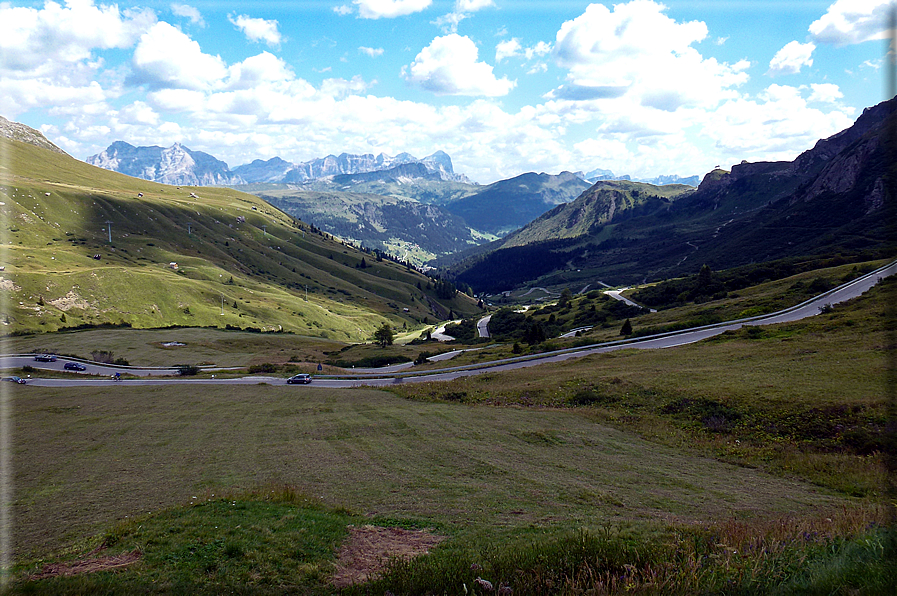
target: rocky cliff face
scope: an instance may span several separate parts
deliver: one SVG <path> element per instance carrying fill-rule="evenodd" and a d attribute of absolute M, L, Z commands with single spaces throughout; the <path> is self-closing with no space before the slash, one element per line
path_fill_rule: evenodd
<path fill-rule="evenodd" d="M 156 146 L 144 147 L 135 147 L 127 143 L 119 141 L 114 143 L 101 153 L 90 157 L 85 161 L 89 164 L 135 177 L 171 185 L 204 186 L 242 184 L 244 180 L 230 171 L 226 163 L 206 153 L 191 150 L 178 143 L 166 148 Z"/>
<path fill-rule="evenodd" d="M 454 173 L 450 156 L 440 150 L 422 160 L 404 152 L 396 156 L 365 154 L 360 155 L 343 153 L 338 156 L 332 155 L 300 163 L 292 163 L 277 157 L 264 161 L 258 159 L 230 170 L 226 163 L 200 151 L 193 151 L 178 143 L 166 149 L 158 146 L 136 147 L 119 140 L 99 154 L 86 158 L 89 164 L 144 179 L 175 185 L 227 185 L 261 183 L 300 183 L 328 177 L 384 171 L 406 164 L 420 164 L 426 171 L 442 180 L 470 183 L 466 176 Z"/>

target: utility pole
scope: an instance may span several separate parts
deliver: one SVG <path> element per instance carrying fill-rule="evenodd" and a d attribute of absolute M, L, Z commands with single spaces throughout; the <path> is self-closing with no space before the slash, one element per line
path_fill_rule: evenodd
<path fill-rule="evenodd" d="M 223 294 L 221 294 L 221 313 L 219 314 L 223 315 L 225 314 L 224 311 L 224 305 Z"/>
<path fill-rule="evenodd" d="M 111 245 L 112 242 L 111 233 L 111 226 L 113 222 L 112 222 L 108 220 L 105 222 L 107 225 L 108 237 L 108 241 Z"/>

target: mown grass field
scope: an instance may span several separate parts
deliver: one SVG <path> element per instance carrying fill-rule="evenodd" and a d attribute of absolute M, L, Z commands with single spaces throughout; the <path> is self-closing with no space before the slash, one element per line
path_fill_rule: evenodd
<path fill-rule="evenodd" d="M 12 387 L 14 427 L 16 590 L 25 593 L 325 593 L 337 590 L 330 583 L 338 546 L 349 536 L 349 524 L 426 528 L 447 538 L 429 557 L 391 564 L 383 578 L 347 593 L 487 593 L 478 576 L 522 594 L 567 593 L 887 593 L 894 585 L 894 541 L 883 500 L 888 336 L 884 325 L 896 283 L 889 280 L 858 299 L 802 322 L 731 332 L 702 343 L 659 351 L 630 350 L 504 373 L 489 373 L 452 382 L 395 385 L 391 393 L 366 389 L 336 390 L 302 386 L 206 387 L 200 392 L 157 387 L 78 388 L 61 391 L 30 386 Z M 26 580 L 49 562 L 106 554 L 140 557 L 129 567 L 73 577 Z"/>

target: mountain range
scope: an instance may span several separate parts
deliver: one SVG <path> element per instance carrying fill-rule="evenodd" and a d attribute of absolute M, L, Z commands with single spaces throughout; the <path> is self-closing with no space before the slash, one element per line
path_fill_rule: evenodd
<path fill-rule="evenodd" d="M 489 245 L 446 271 L 452 277 L 477 289 L 495 291 L 537 281 L 541 285 L 602 281 L 617 284 L 663 279 L 694 273 L 704 264 L 720 269 L 784 258 L 827 254 L 887 251 L 886 174 L 897 146 L 887 131 L 897 125 L 897 98 L 866 109 L 852 127 L 819 142 L 792 161 L 740 163 L 727 170 L 718 169 L 706 174 L 696 191 L 684 186 L 661 187 L 621 181 L 599 181 L 575 200 L 554 208 L 515 233 Z"/>
<path fill-rule="evenodd" d="M 466 176 L 454 172 L 450 156 L 441 150 L 421 160 L 405 152 L 393 157 L 382 153 L 376 156 L 369 154 L 358 155 L 343 153 L 338 156 L 331 155 L 301 163 L 290 163 L 276 156 L 266 161 L 259 160 L 231 169 L 226 163 L 207 153 L 192 150 L 178 142 L 167 148 L 156 146 L 134 146 L 122 141 L 116 141 L 105 150 L 84 160 L 89 164 L 135 177 L 171 185 L 222 186 L 263 183 L 301 183 L 322 178 L 387 170 L 406 164 L 417 164 L 425 169 L 427 174 L 435 176 L 441 180 L 470 183 Z"/>
<path fill-rule="evenodd" d="M 392 259 L 348 245 L 308 223 L 299 221 L 255 196 L 226 187 L 177 187 L 143 180 L 91 166 L 49 146 L 49 142 L 36 130 L 11 125 L 0 127 L 0 190 L 8 245 L 4 251 L 0 284 L 8 299 L 2 322 L 6 333 L 48 332 L 85 326 L 108 325 L 150 328 L 181 326 L 293 332 L 318 337 L 323 341 L 365 341 L 384 323 L 420 332 L 430 320 L 443 320 L 453 313 L 471 317 L 479 311 L 475 300 Z"/>

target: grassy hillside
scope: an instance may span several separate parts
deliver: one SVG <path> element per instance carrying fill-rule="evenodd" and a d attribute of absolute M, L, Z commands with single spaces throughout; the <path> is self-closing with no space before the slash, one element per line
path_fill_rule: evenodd
<path fill-rule="evenodd" d="M 28 144 L 0 139 L 0 197 L 3 217 L 0 239 L 4 248 L 2 284 L 7 302 L 3 324 L 5 332 L 51 331 L 80 325 L 123 324 L 138 327 L 161 327 L 173 325 L 251 328 L 288 331 L 349 341 L 366 340 L 382 322 L 415 328 L 424 317 L 437 318 L 448 311 L 475 313 L 475 302 L 460 294 L 449 300 L 438 300 L 434 291 L 427 291 L 427 277 L 398 264 L 341 244 L 312 226 L 299 222 L 254 196 L 229 189 L 204 187 L 174 187 L 123 176 Z"/>
<path fill-rule="evenodd" d="M 656 186 L 651 184 L 623 181 L 599 181 L 572 202 L 559 205 L 508 237 L 500 246 L 505 247 L 518 246 L 547 240 L 573 238 L 600 231 L 601 227 L 615 220 L 627 219 L 644 212 L 652 212 L 668 205 L 679 196 L 694 189 L 685 185 Z"/>

